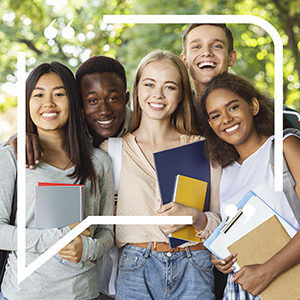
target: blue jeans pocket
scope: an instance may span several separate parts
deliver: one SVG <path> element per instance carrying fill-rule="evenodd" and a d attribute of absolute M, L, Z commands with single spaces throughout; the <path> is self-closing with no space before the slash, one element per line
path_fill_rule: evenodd
<path fill-rule="evenodd" d="M 191 254 L 192 254 L 190 258 L 189 256 L 189 260 L 193 266 L 199 270 L 204 271 L 213 271 L 213 265 L 211 261 L 211 255 L 209 251 L 207 250 L 201 250 L 197 251 L 192 251 Z"/>
<path fill-rule="evenodd" d="M 139 251 L 131 249 L 129 249 L 125 247 L 123 250 L 122 254 L 120 259 L 119 266 L 120 271 L 133 271 L 137 270 L 141 268 L 145 265 L 147 259 L 145 256 L 144 251 Z"/>

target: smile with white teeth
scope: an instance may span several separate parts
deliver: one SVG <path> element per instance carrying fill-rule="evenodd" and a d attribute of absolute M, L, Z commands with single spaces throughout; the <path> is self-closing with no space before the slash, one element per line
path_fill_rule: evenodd
<path fill-rule="evenodd" d="M 238 124 L 236 125 L 235 125 L 229 128 L 226 128 L 224 131 L 228 133 L 232 132 L 237 129 L 240 125 Z"/>
<path fill-rule="evenodd" d="M 112 120 L 104 120 L 102 121 L 96 120 L 96 122 L 102 125 L 108 125 L 112 123 L 114 119 L 110 119 Z"/>
<path fill-rule="evenodd" d="M 155 108 L 160 108 L 164 107 L 164 104 L 153 103 L 149 103 L 149 105 Z"/>
<path fill-rule="evenodd" d="M 56 112 L 52 112 L 54 113 L 42 113 L 42 116 L 48 118 L 54 117 L 55 116 L 59 114 Z"/>
<path fill-rule="evenodd" d="M 210 67 L 216 67 L 216 63 L 214 62 L 201 62 L 198 66 L 199 68 Z"/>

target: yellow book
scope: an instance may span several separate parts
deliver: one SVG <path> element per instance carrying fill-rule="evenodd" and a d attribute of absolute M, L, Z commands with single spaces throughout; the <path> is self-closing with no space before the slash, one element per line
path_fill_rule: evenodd
<path fill-rule="evenodd" d="M 192 178 L 181 175 L 177 175 L 176 178 L 174 192 L 173 197 L 173 201 L 183 204 L 186 206 L 197 208 L 198 210 L 203 211 L 207 189 L 207 182 Z M 172 237 L 185 240 L 190 241 L 200 242 L 200 238 L 196 236 L 196 231 L 192 225 L 188 225 L 183 228 L 171 234 Z"/>

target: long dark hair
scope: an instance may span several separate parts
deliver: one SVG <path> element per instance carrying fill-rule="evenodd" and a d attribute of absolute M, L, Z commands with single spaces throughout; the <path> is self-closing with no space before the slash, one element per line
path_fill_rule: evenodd
<path fill-rule="evenodd" d="M 253 97 L 258 99 L 260 107 L 258 114 L 254 116 L 254 124 L 259 135 L 270 136 L 274 134 L 274 104 L 269 98 L 261 93 L 253 84 L 241 77 L 228 73 L 224 73 L 217 76 L 209 83 L 201 97 L 200 103 L 201 123 L 201 129 L 203 130 L 203 134 L 206 139 L 206 153 L 213 165 L 219 164 L 224 167 L 228 166 L 234 161 L 238 159 L 239 155 L 234 146 L 225 142 L 216 135 L 209 125 L 208 120 L 209 118 L 206 109 L 206 101 L 211 92 L 218 89 L 224 89 L 233 92 L 250 104 Z M 284 124 L 284 127 L 288 127 L 288 124 Z"/>
<path fill-rule="evenodd" d="M 57 74 L 63 82 L 69 102 L 69 118 L 67 123 L 65 126 L 65 132 L 62 146 L 71 162 L 75 165 L 75 169 L 73 173 L 69 175 L 71 178 L 75 178 L 77 183 L 84 184 L 88 178 L 91 182 L 91 190 L 92 192 L 96 191 L 96 174 L 92 162 L 86 140 L 84 129 L 84 124 L 82 112 L 82 105 L 74 76 L 70 69 L 58 62 L 49 63 L 44 63 L 35 68 L 29 75 L 26 81 L 26 131 L 29 133 L 33 133 L 37 134 L 37 129 L 30 116 L 29 102 L 33 91 L 37 82 L 42 75 L 53 72 Z"/>

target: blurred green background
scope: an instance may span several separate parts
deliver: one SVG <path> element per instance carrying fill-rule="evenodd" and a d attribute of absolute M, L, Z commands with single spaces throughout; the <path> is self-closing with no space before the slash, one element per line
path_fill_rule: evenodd
<path fill-rule="evenodd" d="M 27 72 L 42 62 L 60 61 L 68 66 L 75 72 L 79 65 L 88 58 L 94 55 L 106 55 L 118 59 L 125 67 L 128 80 L 128 87 L 130 91 L 135 70 L 142 57 L 155 48 L 168 49 L 179 56 L 181 52 L 181 33 L 184 28 L 183 24 L 103 24 L 103 15 L 121 14 L 174 15 L 205 15 L 214 14 L 237 15 L 252 15 L 260 17 L 271 23 L 278 30 L 283 42 L 283 79 L 284 103 L 293 108 L 299 110 L 300 96 L 300 0 L 246 0 L 242 1 L 234 0 L 154 0 L 150 1 L 142 0 L 78 0 L 74 1 L 62 0 L 2 0 L 0 10 L 0 142 L 6 139 L 11 133 L 16 131 L 16 86 L 17 76 L 16 72 L 17 52 L 23 50 L 26 54 L 26 68 Z M 274 47 L 271 37 L 259 27 L 251 24 L 232 24 L 227 25 L 233 32 L 238 59 L 231 71 L 252 80 L 261 89 L 267 92 L 274 98 Z M 53 27 L 54 34 L 51 39 L 44 31 L 54 20 Z M 65 29 L 69 22 L 74 31 Z M 64 34 L 71 33 L 71 38 Z"/>

